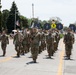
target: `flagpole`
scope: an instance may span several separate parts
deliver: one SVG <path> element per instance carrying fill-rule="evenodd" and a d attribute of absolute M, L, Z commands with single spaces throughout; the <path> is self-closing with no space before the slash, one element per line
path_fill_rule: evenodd
<path fill-rule="evenodd" d="M 1 4 L 1 0 L 0 1 L 0 32 L 2 29 L 2 16 L 1 11 L 2 5 Z"/>
<path fill-rule="evenodd" d="M 34 21 L 34 4 L 32 2 L 32 18 Z"/>
<path fill-rule="evenodd" d="M 15 11 L 15 23 L 14 28 L 16 31 L 16 8 Z"/>

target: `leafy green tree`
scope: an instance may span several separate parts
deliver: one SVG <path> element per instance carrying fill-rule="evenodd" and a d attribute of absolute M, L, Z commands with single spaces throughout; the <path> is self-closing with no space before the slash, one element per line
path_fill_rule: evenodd
<path fill-rule="evenodd" d="M 20 18 L 21 29 L 22 28 L 28 28 L 29 27 L 28 23 L 28 19 L 25 17 L 21 15 Z"/>
<path fill-rule="evenodd" d="M 47 23 L 46 19 L 45 21 L 44 19 L 42 22 L 41 20 L 42 28 L 46 22 Z"/>
<path fill-rule="evenodd" d="M 10 10 L 9 14 L 6 25 L 7 25 L 8 33 L 9 33 L 13 32 L 11 31 L 17 28 L 16 23 L 16 22 L 18 19 L 20 23 L 20 21 L 19 12 L 17 7 L 14 1 L 12 4 L 12 6 Z"/>
<path fill-rule="evenodd" d="M 65 26 L 63 29 L 65 31 L 66 31 L 68 27 Z"/>
<path fill-rule="evenodd" d="M 53 17 L 51 18 L 47 21 L 51 24 L 52 24 L 52 20 L 54 20 L 56 24 L 61 23 L 62 20 L 58 17 Z"/>
<path fill-rule="evenodd" d="M 0 31 L 2 31 L 2 14 L 0 9 Z M 1 10 L 1 5 L 0 8 Z"/>
<path fill-rule="evenodd" d="M 31 17 L 30 20 L 28 17 L 28 26 L 30 27 L 32 21 Z"/>
<path fill-rule="evenodd" d="M 6 9 L 2 11 L 2 28 L 7 29 L 6 23 L 7 21 L 7 19 L 9 15 L 9 10 Z"/>

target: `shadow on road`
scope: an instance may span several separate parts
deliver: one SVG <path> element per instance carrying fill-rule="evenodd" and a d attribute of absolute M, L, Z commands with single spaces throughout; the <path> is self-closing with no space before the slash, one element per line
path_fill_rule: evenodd
<path fill-rule="evenodd" d="M 0 57 L 5 57 L 2 55 L 0 55 Z"/>
<path fill-rule="evenodd" d="M 32 56 L 31 56 L 27 58 L 32 58 Z"/>
<path fill-rule="evenodd" d="M 19 58 L 21 57 L 15 56 L 11 56 L 14 58 Z"/>
<path fill-rule="evenodd" d="M 50 57 L 46 57 L 42 59 L 53 59 L 54 61 L 54 58 Z"/>
<path fill-rule="evenodd" d="M 34 63 L 33 61 L 26 63 L 27 65 L 32 64 L 38 64 L 39 62 Z"/>
<path fill-rule="evenodd" d="M 70 59 L 64 58 L 64 60 L 68 60 L 75 61 L 75 59 Z"/>

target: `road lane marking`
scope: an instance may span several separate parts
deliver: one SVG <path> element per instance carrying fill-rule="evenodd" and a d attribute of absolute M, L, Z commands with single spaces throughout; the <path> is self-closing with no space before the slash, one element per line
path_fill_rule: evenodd
<path fill-rule="evenodd" d="M 64 50 L 62 50 L 60 54 L 60 60 L 58 70 L 57 75 L 63 75 L 63 62 L 64 52 L 65 54 Z M 64 44 L 62 42 L 62 49 L 65 49 L 64 48 Z"/>
<path fill-rule="evenodd" d="M 5 59 L 0 60 L 0 64 L 2 62 L 4 62 L 8 61 L 12 59 L 12 55 L 11 57 L 3 58 Z M 13 56 L 15 56 L 14 54 Z"/>
<path fill-rule="evenodd" d="M 57 75 L 62 75 L 63 74 L 62 70 L 63 71 L 62 65 L 63 67 L 63 61 L 64 51 L 62 51 L 60 55 L 60 59 L 59 66 L 58 70 Z"/>
<path fill-rule="evenodd" d="M 1 62 L 5 62 L 13 58 L 11 57 L 7 57 L 9 58 L 6 58 L 0 61 Z"/>

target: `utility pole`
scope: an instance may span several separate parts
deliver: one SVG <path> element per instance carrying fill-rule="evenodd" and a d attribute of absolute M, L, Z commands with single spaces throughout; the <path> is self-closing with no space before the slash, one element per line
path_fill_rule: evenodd
<path fill-rule="evenodd" d="M 16 26 L 17 22 L 16 20 L 18 19 L 16 18 L 18 13 L 17 9 L 15 7 L 15 21 L 14 30 L 16 30 Z"/>
<path fill-rule="evenodd" d="M 16 8 L 15 11 L 15 21 L 14 30 L 16 30 Z"/>
<path fill-rule="evenodd" d="M 34 4 L 32 2 L 32 17 L 34 21 Z"/>
<path fill-rule="evenodd" d="M 0 1 L 0 31 L 2 31 L 2 19 L 1 8 L 2 8 L 1 4 L 1 0 Z"/>

